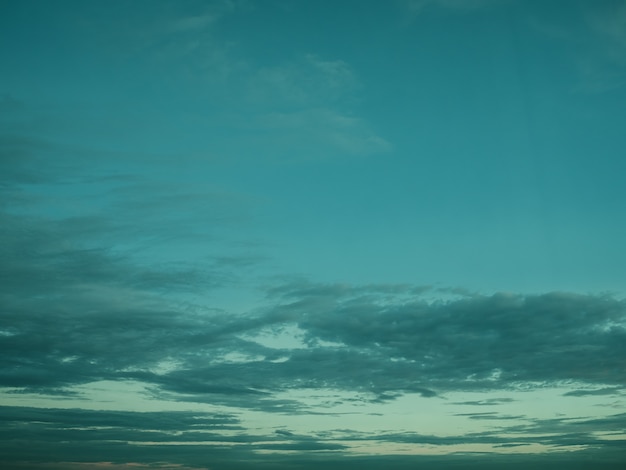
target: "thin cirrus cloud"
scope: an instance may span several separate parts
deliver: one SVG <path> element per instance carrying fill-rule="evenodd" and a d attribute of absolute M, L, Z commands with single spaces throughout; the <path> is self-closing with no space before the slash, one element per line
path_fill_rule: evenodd
<path fill-rule="evenodd" d="M 354 114 L 351 109 L 359 100 L 362 87 L 354 71 L 346 62 L 339 60 L 325 60 L 312 54 L 307 54 L 300 58 L 278 66 L 261 68 L 252 75 L 247 85 L 250 103 L 256 108 L 260 106 L 263 111 L 256 116 L 251 124 L 270 133 L 266 145 L 271 144 L 272 152 L 290 156 L 290 158 L 322 158 L 326 155 L 367 155 L 390 151 L 393 145 L 376 133 L 367 121 Z M 317 149 L 315 154 L 306 149 Z"/>
<path fill-rule="evenodd" d="M 405 0 L 404 3 L 405 8 L 413 15 L 419 14 L 430 8 L 439 8 L 446 11 L 457 12 L 470 12 L 477 9 L 501 5 L 505 2 L 509 2 L 512 0 L 428 0 Z"/>
<path fill-rule="evenodd" d="M 565 47 L 566 53 L 571 62 L 571 71 L 574 82 L 570 91 L 577 93 L 601 93 L 622 87 L 626 76 L 626 37 L 624 25 L 626 21 L 626 8 L 623 3 L 610 0 L 603 0 L 595 3 L 581 2 L 574 2 L 566 9 L 555 9 L 548 15 L 540 9 L 532 8 L 525 21 L 541 35 L 556 40 Z M 562 21 L 564 15 L 568 17 L 569 21 Z M 586 41 L 580 41 L 581 35 L 586 37 Z"/>
<path fill-rule="evenodd" d="M 287 160 L 326 158 L 344 155 L 366 155 L 388 152 L 393 145 L 377 132 L 373 125 L 355 112 L 355 106 L 361 100 L 364 90 L 358 76 L 348 62 L 332 57 L 325 57 L 309 52 L 298 53 L 273 65 L 267 65 L 243 56 L 236 46 L 225 42 L 214 31 L 218 20 L 238 10 L 254 15 L 242 4 L 213 5 L 215 11 L 179 19 L 168 17 L 165 11 L 154 10 L 147 21 L 150 27 L 132 28 L 133 23 L 141 20 L 132 17 L 126 20 L 122 28 L 112 28 L 109 23 L 100 19 L 95 26 L 94 41 L 122 42 L 124 50 L 133 51 L 132 62 L 149 63 L 156 76 L 165 77 L 159 84 L 182 81 L 204 105 L 205 116 L 190 115 L 186 122 L 201 130 L 209 125 L 221 128 L 219 135 L 212 136 L 213 143 L 220 143 L 228 148 L 225 152 L 227 158 L 239 160 L 248 153 L 250 145 L 256 149 L 252 159 L 262 150 L 266 159 Z M 162 132 L 171 133 L 175 139 L 188 135 L 187 131 L 164 128 Z M 178 96 L 181 91 L 167 87 L 171 96 Z M 207 143 L 199 141 L 197 151 L 203 151 Z M 127 125 L 137 126 L 136 121 Z M 242 147 L 243 140 L 248 146 Z"/>

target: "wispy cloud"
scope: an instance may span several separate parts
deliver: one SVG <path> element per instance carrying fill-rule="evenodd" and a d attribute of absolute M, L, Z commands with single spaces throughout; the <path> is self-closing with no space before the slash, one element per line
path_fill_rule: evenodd
<path fill-rule="evenodd" d="M 338 155 L 367 155 L 390 151 L 393 147 L 390 143 L 375 133 L 362 119 L 341 113 L 333 109 L 317 108 L 312 108 L 306 110 L 290 112 L 274 112 L 260 116 L 257 122 L 260 127 L 273 132 L 274 136 L 269 138 L 270 142 L 277 153 L 281 155 L 280 160 L 296 160 L 325 159 Z"/>
<path fill-rule="evenodd" d="M 501 4 L 511 0 L 405 0 L 405 6 L 412 14 L 416 15 L 429 8 L 440 8 L 456 12 L 465 12 L 475 10 L 489 6 Z"/>
<path fill-rule="evenodd" d="M 528 20 L 532 26 L 543 34 L 560 42 L 568 47 L 568 58 L 579 76 L 574 91 L 590 93 L 605 92 L 623 87 L 626 83 L 626 36 L 626 8 L 623 3 L 610 0 L 604 0 L 596 2 L 573 2 L 565 12 L 570 21 L 563 21 L 560 10 L 558 15 L 550 16 L 538 11 L 531 10 Z M 586 39 L 581 42 L 581 36 Z"/>
<path fill-rule="evenodd" d="M 573 390 L 565 393 L 564 396 L 573 397 L 597 396 L 604 395 L 619 395 L 625 390 L 621 387 L 604 387 L 606 388 L 590 389 L 583 389 Z"/>
<path fill-rule="evenodd" d="M 272 149 L 272 154 L 277 155 L 279 160 L 317 159 L 340 155 L 366 155 L 389 151 L 393 146 L 376 133 L 370 124 L 353 111 L 354 106 L 359 100 L 362 87 L 357 76 L 348 63 L 338 59 L 325 59 L 313 54 L 306 55 L 273 67 L 264 67 L 251 71 L 249 80 L 246 85 L 249 103 L 255 117 L 245 125 L 263 131 L 263 139 L 254 134 L 250 136 L 253 142 Z"/>
<path fill-rule="evenodd" d="M 357 77 L 347 62 L 338 59 L 332 60 L 325 59 L 313 54 L 306 54 L 291 61 L 269 67 L 259 67 L 250 78 L 249 87 L 250 99 L 254 102 L 279 110 L 289 110 L 316 107 L 322 104 L 328 105 L 346 103 L 356 99 L 355 94 L 360 86 Z"/>
<path fill-rule="evenodd" d="M 200 5 L 189 3 L 185 5 L 175 5 L 164 1 L 157 5 L 147 5 L 143 8 L 130 8 L 126 5 L 109 5 L 105 8 L 94 10 L 80 5 L 72 11 L 72 26 L 80 30 L 86 39 L 111 53 L 115 50 L 127 58 L 132 56 L 136 59 L 147 54 L 154 58 L 160 57 L 172 59 L 183 56 L 198 59 L 200 53 L 212 50 L 216 44 L 213 34 L 215 24 L 241 7 L 244 2 L 230 1 L 212 1 Z"/>
<path fill-rule="evenodd" d="M 480 459 L 470 460 L 461 449 L 479 448 L 486 445 L 503 450 L 520 449 L 524 451 L 540 448 L 551 449 L 552 453 L 538 455 L 535 460 L 527 454 L 521 460 L 512 452 L 490 455 L 490 462 L 508 466 L 537 461 L 547 468 L 570 461 L 572 453 L 581 448 L 598 449 L 596 462 L 600 469 L 605 462 L 615 462 L 624 443 L 623 437 L 611 434 L 611 429 L 620 430 L 624 420 L 623 414 L 602 420 L 539 420 L 520 426 L 502 426 L 495 432 L 481 432 L 470 435 L 452 435 L 442 436 L 409 432 L 361 432 L 348 429 L 338 429 L 321 433 L 301 434 L 281 429 L 270 435 L 254 433 L 244 429 L 235 415 L 201 412 L 132 412 L 16 407 L 3 407 L 0 429 L 2 455 L 13 462 L 30 461 L 31 468 L 49 469 L 48 460 L 101 463 L 104 468 L 119 468 L 131 458 L 151 467 L 184 468 L 202 466 L 207 458 L 222 468 L 243 468 L 286 464 L 286 468 L 310 468 L 319 462 L 336 469 L 351 464 L 374 468 L 379 463 L 376 456 L 356 458 L 350 448 L 358 449 L 365 445 L 402 446 L 420 446 L 424 448 L 456 450 L 465 465 L 484 465 Z M 387 454 L 386 461 L 390 468 L 409 468 L 421 463 L 432 468 L 445 468 L 456 461 L 454 455 L 443 461 L 433 460 L 427 456 L 394 457 Z M 26 446 L 18 445 L 22 441 L 38 447 L 43 458 L 34 458 Z M 303 457 L 309 462 L 305 465 L 296 467 Z M 24 468 L 17 464 L 10 468 Z"/>

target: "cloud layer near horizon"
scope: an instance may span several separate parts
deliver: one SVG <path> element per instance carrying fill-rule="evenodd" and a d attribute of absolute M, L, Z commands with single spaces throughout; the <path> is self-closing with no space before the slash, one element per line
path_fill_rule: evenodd
<path fill-rule="evenodd" d="M 99 380 L 138 380 L 194 400 L 214 394 L 225 398 L 242 394 L 241 406 L 258 406 L 260 397 L 270 398 L 272 393 L 294 389 L 329 388 L 389 397 L 404 393 L 419 393 L 426 397 L 460 390 L 492 390 L 572 383 L 619 387 L 626 384 L 625 302 L 608 295 L 583 295 L 557 292 L 533 295 L 498 293 L 491 295 L 456 293 L 420 286 L 319 284 L 298 280 L 268 287 L 262 304 L 252 312 L 236 313 L 168 299 L 162 295 L 212 287 L 214 277 L 229 277 L 207 263 L 206 273 L 199 267 L 144 266 L 100 248 L 80 249 L 62 235 L 64 223 L 48 224 L 5 215 L 2 237 L 2 301 L 4 324 L 0 341 L 4 368 L 0 377 L 1 386 L 52 392 Z M 277 341 L 271 347 L 257 338 L 291 336 L 296 346 Z"/>
<path fill-rule="evenodd" d="M 597 468 L 611 468 L 625 441 L 594 435 L 600 425 L 605 432 L 618 432 L 622 429 L 623 413 L 610 419 L 569 421 L 565 419 L 537 420 L 522 426 L 504 426 L 496 433 L 476 433 L 470 436 L 454 435 L 445 437 L 412 433 L 377 432 L 365 433 L 347 429 L 340 429 L 322 433 L 297 434 L 279 428 L 273 435 L 253 433 L 240 426 L 235 415 L 192 412 L 133 412 L 15 407 L 0 407 L 2 414 L 0 420 L 0 451 L 3 458 L 22 463 L 8 468 L 23 468 L 24 462 L 30 461 L 32 468 L 50 468 L 50 462 L 111 462 L 116 465 L 137 461 L 156 466 L 168 461 L 177 468 L 181 465 L 204 468 L 208 464 L 210 468 L 272 468 L 277 465 L 295 469 L 305 451 L 307 464 L 323 463 L 331 468 L 341 468 L 347 464 L 376 468 L 380 463 L 377 457 L 360 458 L 355 454 L 348 460 L 350 446 L 378 444 L 417 445 L 443 448 L 461 445 L 489 445 L 501 448 L 541 444 L 564 452 L 540 457 L 492 454 L 487 464 L 516 467 L 532 462 L 544 468 L 573 463 L 568 451 L 584 446 L 590 451 L 586 454 Z M 467 468 L 485 468 L 481 456 L 469 457 L 461 454 L 444 460 L 423 456 L 386 456 L 389 468 L 410 468 L 418 463 L 429 468 L 453 468 L 461 462 Z M 40 450 L 36 455 L 31 452 L 33 444 Z"/>

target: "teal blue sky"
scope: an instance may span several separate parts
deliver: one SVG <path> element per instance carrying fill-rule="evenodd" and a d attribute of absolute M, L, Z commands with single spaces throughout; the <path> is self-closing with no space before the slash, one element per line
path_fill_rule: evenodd
<path fill-rule="evenodd" d="M 472 0 L 314 1 L 302 0 L 0 1 L 0 288 L 0 402 L 4 410 L 0 459 L 10 468 L 124 468 L 128 465 L 218 469 L 341 466 L 483 465 L 483 457 L 508 465 L 554 465 L 584 461 L 617 465 L 626 459 L 625 341 L 626 191 L 626 3 L 622 0 Z"/>
<path fill-rule="evenodd" d="M 260 243 L 259 254 L 271 257 L 283 270 L 330 281 L 440 283 L 482 290 L 619 290 L 624 266 L 623 165 L 623 26 L 613 12 L 621 2 L 486 2 L 416 3 L 342 2 L 337 6 L 308 2 L 267 2 L 262 5 L 172 3 L 52 4 L 26 2 L 23 6 L 5 7 L 3 30 L 5 107 L 15 101 L 21 104 L 22 120 L 39 120 L 38 138 L 73 149 L 77 172 L 126 174 L 171 185 L 178 192 L 189 183 L 249 199 L 256 222 L 244 230 L 250 243 Z"/>

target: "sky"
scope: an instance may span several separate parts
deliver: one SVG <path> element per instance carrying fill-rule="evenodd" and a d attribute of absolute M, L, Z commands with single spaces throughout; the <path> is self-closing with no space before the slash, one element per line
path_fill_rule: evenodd
<path fill-rule="evenodd" d="M 71 470 L 424 469 L 618 469 L 626 462 L 626 195 L 626 2 L 622 0 L 132 0 L 88 1 L 0 0 L 0 466 L 8 470 Z"/>

